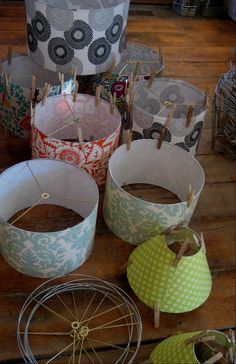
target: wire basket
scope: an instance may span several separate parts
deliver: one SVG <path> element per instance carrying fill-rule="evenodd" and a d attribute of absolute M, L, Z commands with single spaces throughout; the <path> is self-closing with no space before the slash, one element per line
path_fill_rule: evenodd
<path fill-rule="evenodd" d="M 222 75 L 218 82 L 215 92 L 214 100 L 215 102 L 215 117 L 213 129 L 214 135 L 214 140 L 213 149 L 217 152 L 225 154 L 228 158 L 232 160 L 236 159 L 236 92 L 235 88 L 236 70 L 236 56 L 230 58 L 228 62 L 230 68 L 227 73 Z"/>
<path fill-rule="evenodd" d="M 198 6 L 198 1 L 196 0 L 174 0 L 172 3 L 172 8 L 178 15 L 185 16 L 195 16 Z"/>
<path fill-rule="evenodd" d="M 206 16 L 214 17 L 223 16 L 225 15 L 224 0 L 204 0 L 199 2 L 199 10 L 201 14 L 201 15 Z"/>

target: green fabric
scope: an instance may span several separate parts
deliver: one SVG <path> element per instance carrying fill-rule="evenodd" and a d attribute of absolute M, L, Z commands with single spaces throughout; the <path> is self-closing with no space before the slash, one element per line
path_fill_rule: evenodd
<path fill-rule="evenodd" d="M 163 341 L 158 345 L 156 347 L 153 351 L 150 358 L 152 364 L 200 364 L 196 357 L 194 348 L 195 344 L 193 343 L 186 344 L 185 341 L 190 338 L 202 332 L 200 331 L 194 332 L 175 335 L 170 337 Z M 214 331 L 208 331 L 207 335 L 211 336 L 215 336 L 216 340 L 217 341 L 228 349 L 229 348 L 229 344 L 227 340 L 227 336 L 220 332 L 212 330 Z"/>
<path fill-rule="evenodd" d="M 210 293 L 212 285 L 212 281 L 206 257 L 201 247 L 196 249 L 198 250 L 193 256 L 183 256 L 176 269 L 173 265 L 176 254 L 168 248 L 164 235 L 157 235 L 157 236 L 143 243 L 136 248 L 131 255 L 128 262 L 127 273 L 128 280 L 131 287 L 138 297 L 146 304 L 153 309 L 156 302 L 159 302 L 161 312 L 177 313 L 190 311 L 201 305 L 208 297 Z"/>

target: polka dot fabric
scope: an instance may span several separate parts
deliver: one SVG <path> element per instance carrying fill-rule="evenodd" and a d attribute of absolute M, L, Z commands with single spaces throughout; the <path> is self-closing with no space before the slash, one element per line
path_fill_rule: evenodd
<path fill-rule="evenodd" d="M 77 63 L 72 60 L 79 59 L 82 64 L 77 69 L 77 74 L 83 75 L 96 74 L 102 69 L 102 72 L 107 71 L 111 64 L 110 60 L 116 64 L 120 62 L 123 47 L 120 41 L 125 31 L 127 21 L 129 5 L 130 0 L 108 1 L 110 0 L 87 2 L 89 1 L 71 1 L 57 2 L 49 0 L 40 1 L 36 0 L 26 0 L 27 20 L 27 37 L 29 54 L 35 59 L 33 60 L 47 69 L 58 72 L 61 66 L 65 73 L 73 72 Z M 44 57 L 33 57 L 38 51 Z"/>
<path fill-rule="evenodd" d="M 153 351 L 150 358 L 152 364 L 200 364 L 195 354 L 195 343 L 190 343 L 186 344 L 186 340 L 187 340 L 201 333 L 201 331 L 196 331 L 198 332 L 185 333 L 172 336 L 161 342 Z M 215 336 L 215 340 L 222 345 L 228 349 L 229 347 L 228 339 L 226 335 L 217 331 L 207 331 L 207 335 L 211 336 Z"/>
<path fill-rule="evenodd" d="M 207 260 L 202 248 L 199 248 L 198 252 L 191 256 L 183 256 L 176 269 L 173 265 L 176 254 L 169 249 L 166 243 L 164 235 L 157 235 L 157 236 L 145 242 L 135 249 L 131 255 L 128 263 L 127 274 L 130 286 L 139 298 L 150 307 L 154 308 L 156 302 L 159 302 L 161 311 L 172 313 L 188 312 L 200 306 L 208 297 L 211 290 L 212 282 Z"/>

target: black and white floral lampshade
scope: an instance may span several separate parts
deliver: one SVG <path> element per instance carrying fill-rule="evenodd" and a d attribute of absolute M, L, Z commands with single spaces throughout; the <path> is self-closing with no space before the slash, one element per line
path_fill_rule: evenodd
<path fill-rule="evenodd" d="M 119 63 L 124 43 L 124 37 L 128 14 L 130 0 L 92 0 L 88 1 L 82 0 L 26 0 L 27 20 L 27 37 L 29 54 L 34 57 L 34 60 L 47 69 L 59 72 L 69 72 L 76 69 L 78 75 L 85 75 L 94 74 L 107 71 L 114 64 Z"/>

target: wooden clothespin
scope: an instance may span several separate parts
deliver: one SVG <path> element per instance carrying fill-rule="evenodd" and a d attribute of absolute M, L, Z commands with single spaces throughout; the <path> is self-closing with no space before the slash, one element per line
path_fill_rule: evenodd
<path fill-rule="evenodd" d="M 135 93 L 132 92 L 129 97 L 128 110 L 129 114 L 131 112 L 133 105 L 135 97 Z"/>
<path fill-rule="evenodd" d="M 169 128 L 171 120 L 172 121 L 174 113 L 176 108 L 176 104 L 171 104 L 171 109 L 168 115 L 164 125 L 162 129 L 161 130 L 160 137 L 158 138 L 157 145 L 157 149 L 160 149 L 163 141 L 165 137 L 167 130 L 167 128 Z"/>
<path fill-rule="evenodd" d="M 203 331 L 198 334 L 191 337 L 186 340 L 185 339 L 185 344 L 188 344 L 199 341 L 201 338 L 207 335 L 207 331 L 205 331 L 207 330 Z"/>
<path fill-rule="evenodd" d="M 201 246 L 204 253 L 205 255 L 206 253 L 206 249 L 204 237 L 202 231 L 200 234 Z"/>
<path fill-rule="evenodd" d="M 45 102 L 49 93 L 51 85 L 49 83 L 45 83 L 44 89 L 43 92 L 42 100 L 42 104 L 43 106 Z"/>
<path fill-rule="evenodd" d="M 9 72 L 7 76 L 8 78 L 8 84 L 11 80 L 11 73 Z"/>
<path fill-rule="evenodd" d="M 4 74 L 3 73 L 3 66 L 1 62 L 0 64 L 0 75 Z"/>
<path fill-rule="evenodd" d="M 8 65 L 11 65 L 12 61 L 12 48 L 10 45 L 8 48 L 7 61 L 8 59 Z"/>
<path fill-rule="evenodd" d="M 182 258 L 183 254 L 184 254 L 188 247 L 188 241 L 184 241 L 183 244 L 182 244 L 180 249 L 174 260 L 173 265 L 175 268 L 179 265 L 178 264 Z"/>
<path fill-rule="evenodd" d="M 204 342 L 213 341 L 215 340 L 215 336 L 205 336 L 201 337 L 198 341 L 204 343 Z"/>
<path fill-rule="evenodd" d="M 8 77 L 6 73 L 4 71 L 3 75 L 4 83 L 5 92 L 8 93 L 9 85 L 8 81 Z"/>
<path fill-rule="evenodd" d="M 122 275 L 126 273 L 127 268 L 130 263 L 127 261 L 126 263 L 121 266 L 120 271 L 120 272 Z"/>
<path fill-rule="evenodd" d="M 31 100 L 34 100 L 35 96 L 36 86 L 36 77 L 34 74 L 32 77 L 31 95 Z"/>
<path fill-rule="evenodd" d="M 126 130 L 126 136 L 127 150 L 128 152 L 131 148 L 132 138 L 132 134 L 131 130 Z"/>
<path fill-rule="evenodd" d="M 73 80 L 74 86 L 76 82 L 77 72 L 78 67 L 76 65 L 74 68 L 73 76 Z"/>
<path fill-rule="evenodd" d="M 190 126 L 192 120 L 194 108 L 193 105 L 189 105 L 187 113 L 186 128 Z"/>
<path fill-rule="evenodd" d="M 163 141 L 165 137 L 166 133 L 167 130 L 165 126 L 163 126 L 160 133 L 160 136 L 157 141 L 157 149 L 160 149 Z"/>
<path fill-rule="evenodd" d="M 31 100 L 30 109 L 30 113 L 31 125 L 32 127 L 35 123 L 35 120 L 34 115 L 35 117 L 34 111 L 33 104 Z"/>
<path fill-rule="evenodd" d="M 81 128 L 78 127 L 77 130 L 77 134 L 80 146 L 83 152 L 83 137 Z"/>
<path fill-rule="evenodd" d="M 148 81 L 148 88 L 151 88 L 153 82 L 155 77 L 156 77 L 156 71 L 153 67 L 151 70 L 150 77 Z"/>
<path fill-rule="evenodd" d="M 61 73 L 61 78 L 60 83 L 61 81 L 61 94 L 63 94 L 64 84 L 64 75 L 65 74 Z"/>
<path fill-rule="evenodd" d="M 141 66 L 140 61 L 137 61 L 136 63 L 134 77 L 136 77 L 134 78 L 139 77 L 141 69 Z"/>
<path fill-rule="evenodd" d="M 230 363 L 235 363 L 236 358 L 234 356 L 234 349 L 233 349 L 235 345 L 235 335 L 233 330 L 231 329 L 230 328 L 229 333 L 231 341 L 230 346 L 228 352 L 229 357 L 230 361 Z"/>
<path fill-rule="evenodd" d="M 110 111 L 112 115 L 114 112 L 114 108 L 113 97 L 111 92 L 109 92 L 110 107 Z"/>
<path fill-rule="evenodd" d="M 204 105 L 207 109 L 210 105 L 210 99 L 209 101 L 210 97 L 211 89 L 212 88 L 208 87 L 206 89 L 204 101 Z"/>
<path fill-rule="evenodd" d="M 212 364 L 216 363 L 219 359 L 223 358 L 223 354 L 220 352 L 219 352 L 213 356 L 209 359 L 204 362 L 203 364 Z"/>
<path fill-rule="evenodd" d="M 77 80 L 74 85 L 73 101 L 74 102 L 76 102 L 77 98 L 78 91 L 79 85 Z"/>
<path fill-rule="evenodd" d="M 99 105 L 102 89 L 102 85 L 100 85 L 96 87 L 96 96 L 95 105 L 97 106 Z"/>
<path fill-rule="evenodd" d="M 190 208 L 192 204 L 195 192 L 194 188 L 193 190 L 191 183 L 189 186 L 189 188 L 187 200 L 187 207 Z"/>
<path fill-rule="evenodd" d="M 160 323 L 160 306 L 159 302 L 156 302 L 154 306 L 154 327 L 157 328 L 159 327 Z"/>

